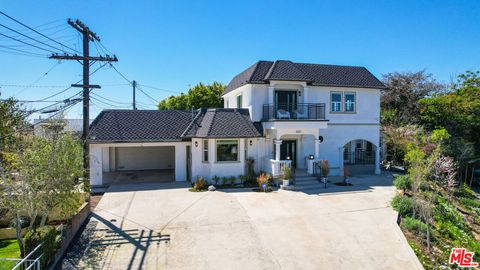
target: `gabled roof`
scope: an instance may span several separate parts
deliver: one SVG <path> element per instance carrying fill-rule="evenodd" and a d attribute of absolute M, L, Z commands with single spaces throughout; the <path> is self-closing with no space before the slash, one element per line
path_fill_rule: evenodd
<path fill-rule="evenodd" d="M 262 135 L 250 119 L 249 113 L 248 109 L 203 109 L 200 113 L 191 126 L 187 129 L 183 135 L 183 137 L 190 138 L 194 137 L 201 138 L 242 138 L 261 137 Z"/>
<path fill-rule="evenodd" d="M 197 112 L 192 113 L 191 111 L 173 110 L 103 110 L 91 124 L 90 135 L 90 142 L 159 142 L 182 141 L 181 135 L 190 124 L 193 117 Z"/>
<path fill-rule="evenodd" d="M 262 133 L 258 131 L 250 119 L 248 109 L 203 109 L 194 111 L 170 110 L 105 110 L 100 113 L 91 125 L 89 138 L 92 143 L 125 142 L 169 142 L 187 140 L 194 137 L 203 138 L 232 138 L 261 137 Z"/>
<path fill-rule="evenodd" d="M 303 81 L 310 85 L 321 86 L 352 87 L 385 89 L 385 85 L 364 67 L 356 66 L 346 66 L 334 65 L 316 64 L 296 63 L 284 60 L 279 60 L 275 61 L 259 61 L 234 77 L 225 90 L 222 95 L 223 95 L 241 86 L 249 83 L 256 84 L 268 84 L 270 80 Z"/>

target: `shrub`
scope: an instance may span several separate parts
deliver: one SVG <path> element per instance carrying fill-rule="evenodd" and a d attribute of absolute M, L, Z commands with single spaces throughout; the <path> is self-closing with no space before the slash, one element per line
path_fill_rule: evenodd
<path fill-rule="evenodd" d="M 240 179 L 242 185 L 246 182 L 248 177 L 245 175 L 240 175 L 239 174 L 238 179 Z"/>
<path fill-rule="evenodd" d="M 230 178 L 229 176 L 229 184 L 232 186 L 235 184 L 236 178 L 235 176 L 231 176 Z"/>
<path fill-rule="evenodd" d="M 229 182 L 229 177 L 222 177 L 221 182 L 222 180 L 222 185 L 227 185 Z"/>
<path fill-rule="evenodd" d="M 327 160 L 321 160 L 319 165 L 322 173 L 322 177 L 327 177 L 329 173 L 330 170 L 329 165 L 329 161 Z"/>
<path fill-rule="evenodd" d="M 427 232 L 427 224 L 426 224 L 420 220 L 413 218 L 409 217 L 405 217 L 402 221 L 402 225 L 408 230 L 415 233 L 419 233 L 426 234 Z"/>
<path fill-rule="evenodd" d="M 260 190 L 266 191 L 268 188 L 270 177 L 267 173 L 261 173 L 257 178 L 257 182 Z"/>
<path fill-rule="evenodd" d="M 196 191 L 206 190 L 208 186 L 208 182 L 205 178 L 201 177 L 198 177 L 194 184 L 193 190 L 194 189 Z"/>
<path fill-rule="evenodd" d="M 211 179 L 214 181 L 215 185 L 219 184 L 217 183 L 222 179 L 216 175 Z"/>
<path fill-rule="evenodd" d="M 41 249 L 41 253 L 43 253 L 41 260 L 42 269 L 46 267 L 54 258 L 55 254 L 59 247 L 59 243 L 57 240 L 58 231 L 52 226 L 45 226 L 29 231 L 24 237 L 24 243 L 25 255 L 29 254 L 32 251 L 40 244 L 42 244 Z"/>
<path fill-rule="evenodd" d="M 411 190 L 412 184 L 411 178 L 407 175 L 402 175 L 396 177 L 393 183 L 399 190 Z"/>
<path fill-rule="evenodd" d="M 402 196 L 398 194 L 392 199 L 391 203 L 392 207 L 403 217 L 411 215 L 413 212 L 413 207 L 414 207 L 412 198 L 406 196 Z"/>

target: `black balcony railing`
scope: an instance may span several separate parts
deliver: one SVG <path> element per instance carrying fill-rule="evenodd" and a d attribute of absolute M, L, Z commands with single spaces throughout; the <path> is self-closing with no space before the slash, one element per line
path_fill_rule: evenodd
<path fill-rule="evenodd" d="M 272 120 L 325 120 L 325 103 L 290 103 L 286 104 L 282 103 L 276 104 L 263 104 L 263 121 Z"/>

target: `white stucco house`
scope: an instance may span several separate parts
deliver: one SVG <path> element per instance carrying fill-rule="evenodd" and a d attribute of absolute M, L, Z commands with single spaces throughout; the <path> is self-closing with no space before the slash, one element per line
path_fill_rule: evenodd
<path fill-rule="evenodd" d="M 380 91 L 386 87 L 364 67 L 296 63 L 289 61 L 259 61 L 234 77 L 222 95 L 225 107 L 221 109 L 210 108 L 193 111 L 168 110 L 164 111 L 150 110 L 108 110 L 101 112 L 91 125 L 90 139 L 90 180 L 92 185 L 102 185 L 105 173 L 152 170 L 170 171 L 171 181 L 188 181 L 200 176 L 211 179 L 215 176 L 238 176 L 246 173 L 246 159 L 254 160 L 255 171 L 265 171 L 275 176 L 280 176 L 282 166 L 291 166 L 297 169 L 311 171 L 313 162 L 323 159 L 329 160 L 332 175 L 342 175 L 348 167 L 350 173 L 380 173 Z"/>

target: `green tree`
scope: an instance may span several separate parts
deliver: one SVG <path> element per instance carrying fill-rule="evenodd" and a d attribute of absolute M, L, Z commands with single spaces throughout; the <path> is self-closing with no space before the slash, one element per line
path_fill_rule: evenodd
<path fill-rule="evenodd" d="M 192 87 L 188 90 L 187 94 L 182 93 L 177 96 L 171 96 L 163 100 L 158 104 L 158 109 L 163 110 L 171 109 L 186 110 L 204 108 L 223 108 L 223 100 L 221 97 L 221 95 L 224 90 L 226 86 L 222 84 L 217 82 L 213 82 L 212 84 L 206 84 L 200 83 Z"/>
<path fill-rule="evenodd" d="M 20 107 L 16 100 L 11 98 L 4 100 L 0 100 L 0 167 L 4 161 L 4 157 L 5 153 L 11 150 L 20 139 L 19 132 L 24 129 L 27 125 L 25 118 L 25 113 Z"/>
<path fill-rule="evenodd" d="M 386 124 L 398 126 L 405 124 L 418 124 L 420 120 L 419 118 L 420 108 L 419 100 L 426 97 L 437 93 L 441 93 L 445 92 L 445 86 L 439 83 L 429 74 L 424 70 L 416 72 L 397 72 L 385 74 L 383 76 L 383 81 L 387 88 L 381 92 L 382 124 Z"/>
<path fill-rule="evenodd" d="M 9 163 L 15 165 L 9 167 L 9 173 L 4 174 L 3 182 L 0 188 L 1 206 L 14 212 L 14 222 L 16 226 L 18 243 L 23 253 L 23 245 L 21 235 L 21 222 L 22 215 L 28 215 L 30 222 L 27 231 L 32 229 L 38 216 L 42 216 L 40 226 L 45 225 L 49 211 L 58 206 L 66 217 L 73 214 L 80 204 L 78 193 L 80 189 L 78 180 L 84 173 L 82 158 L 82 146 L 80 141 L 69 133 L 59 133 L 53 130 L 48 137 L 28 137 L 24 139 L 21 150 L 9 153 L 9 158 L 16 161 Z"/>
<path fill-rule="evenodd" d="M 453 92 L 442 95 L 438 95 L 420 100 L 421 109 L 420 113 L 421 123 L 425 126 L 427 130 L 432 130 L 442 128 L 446 129 L 453 139 L 451 143 L 454 149 L 452 151 L 457 153 L 455 158 L 458 158 L 462 153 L 471 151 L 467 149 L 463 149 L 469 142 L 473 143 L 474 149 L 478 149 L 476 155 L 480 154 L 480 120 L 480 72 L 467 71 L 465 74 L 461 74 L 458 78 L 458 83 L 453 85 Z"/>

